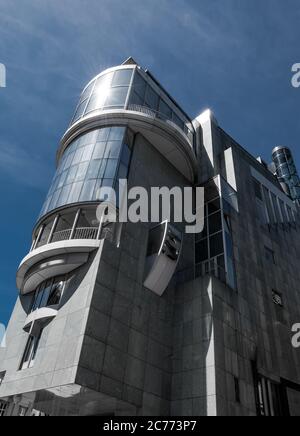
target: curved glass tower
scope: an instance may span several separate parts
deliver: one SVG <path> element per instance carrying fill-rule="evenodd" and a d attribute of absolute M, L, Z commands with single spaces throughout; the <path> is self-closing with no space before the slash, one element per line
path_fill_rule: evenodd
<path fill-rule="evenodd" d="M 280 183 L 283 184 L 284 188 L 293 200 L 300 200 L 300 181 L 294 160 L 291 152 L 289 148 L 285 147 L 276 147 L 273 151 L 272 155 L 273 161 L 275 165 L 276 170 L 276 174 L 278 178 Z"/>

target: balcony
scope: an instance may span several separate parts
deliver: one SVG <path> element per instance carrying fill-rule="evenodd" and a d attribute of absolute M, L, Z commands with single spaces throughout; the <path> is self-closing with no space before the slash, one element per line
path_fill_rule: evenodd
<path fill-rule="evenodd" d="M 53 235 L 49 241 L 47 242 L 49 243 L 53 243 L 63 241 L 72 240 L 77 240 L 98 239 L 99 228 L 95 227 L 94 228 L 88 227 L 84 227 L 80 228 L 76 228 L 72 234 L 73 228 L 69 229 L 60 231 L 53 233 Z M 38 246 L 42 246 L 41 244 Z"/>
<path fill-rule="evenodd" d="M 191 145 L 191 147 L 193 147 L 194 137 L 194 132 L 180 119 L 176 122 L 170 119 L 170 118 L 171 117 L 166 115 L 161 112 L 154 110 L 148 107 L 134 104 L 130 104 L 132 105 L 129 105 L 127 110 L 130 111 L 139 112 L 148 116 L 154 118 L 161 120 L 175 127 L 180 129 L 186 136 Z"/>
<path fill-rule="evenodd" d="M 108 228 L 102 228 L 99 223 L 96 217 L 96 206 L 86 206 L 81 209 L 75 207 L 58 211 L 42 220 L 37 226 L 34 232 L 33 243 L 29 254 L 24 258 L 19 267 L 17 274 L 17 286 L 23 295 L 31 292 L 42 282 L 52 277 L 68 273 L 79 267 L 88 261 L 89 254 L 101 246 L 101 241 L 107 232 Z"/>

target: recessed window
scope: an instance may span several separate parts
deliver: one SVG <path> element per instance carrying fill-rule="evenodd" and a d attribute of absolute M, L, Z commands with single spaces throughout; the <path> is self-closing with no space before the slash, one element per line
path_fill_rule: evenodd
<path fill-rule="evenodd" d="M 25 417 L 27 415 L 28 409 L 27 407 L 20 406 L 18 412 L 18 416 L 22 417 L 23 416 Z"/>
<path fill-rule="evenodd" d="M 20 365 L 20 370 L 28 369 L 29 368 L 33 367 L 35 360 L 40 340 L 42 333 L 42 329 L 40 333 L 38 336 L 36 336 L 30 335 L 26 345 L 25 351 Z"/>
<path fill-rule="evenodd" d="M 262 188 L 260 183 L 254 179 L 253 178 L 253 183 L 255 194 L 255 195 L 258 199 L 262 200 Z"/>
<path fill-rule="evenodd" d="M 43 307 L 55 306 L 59 304 L 61 299 L 65 284 L 65 276 L 61 276 L 47 281 L 42 283 L 37 289 L 34 295 L 33 300 L 31 312 Z"/>
<path fill-rule="evenodd" d="M 240 386 L 239 379 L 236 377 L 234 377 L 235 394 L 235 398 L 237 403 L 240 403 L 241 402 L 240 393 Z"/>

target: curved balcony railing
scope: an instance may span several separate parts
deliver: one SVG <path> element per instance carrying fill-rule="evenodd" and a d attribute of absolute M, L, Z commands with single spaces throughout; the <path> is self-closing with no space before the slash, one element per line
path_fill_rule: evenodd
<path fill-rule="evenodd" d="M 182 125 L 176 122 L 166 115 L 160 112 L 147 107 L 134 104 L 129 104 L 127 110 L 142 113 L 153 118 L 156 118 L 168 123 L 172 124 L 184 132 L 192 146 L 193 148 L 194 137 L 194 133 L 190 130 L 186 124 L 182 123 Z"/>

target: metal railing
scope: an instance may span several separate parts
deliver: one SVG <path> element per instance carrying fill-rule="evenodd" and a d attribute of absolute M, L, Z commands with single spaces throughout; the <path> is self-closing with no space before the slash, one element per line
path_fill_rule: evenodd
<path fill-rule="evenodd" d="M 147 107 L 134 104 L 130 104 L 128 107 L 128 110 L 131 111 L 139 112 L 147 115 L 153 118 L 157 118 L 174 125 L 184 132 L 185 134 L 188 138 L 192 146 L 193 146 L 194 142 L 194 133 L 188 128 L 186 124 L 182 121 L 183 126 L 181 126 L 164 114 L 160 112 Z"/>
<path fill-rule="evenodd" d="M 52 237 L 50 242 L 52 243 L 57 242 L 68 240 L 70 239 L 72 231 L 72 229 L 68 229 L 68 230 L 59 231 L 54 233 Z"/>
<path fill-rule="evenodd" d="M 33 244 L 31 251 L 35 248 L 38 248 L 47 244 L 52 243 L 70 240 L 95 240 L 100 237 L 99 232 L 99 227 L 79 227 L 74 229 L 67 229 L 60 231 L 54 232 L 50 240 L 46 239 L 38 242 L 37 245 Z"/>
<path fill-rule="evenodd" d="M 97 239 L 99 228 L 95 227 L 84 227 L 82 228 L 76 228 L 73 236 L 72 239 Z"/>

